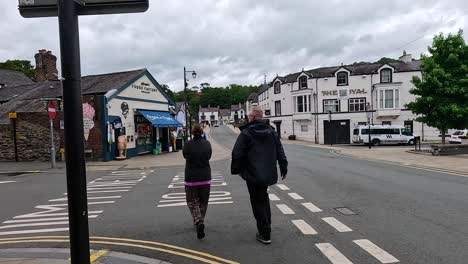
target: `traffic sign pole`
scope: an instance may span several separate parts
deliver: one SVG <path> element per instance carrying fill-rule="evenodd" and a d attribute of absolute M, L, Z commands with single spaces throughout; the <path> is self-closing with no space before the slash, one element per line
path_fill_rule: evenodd
<path fill-rule="evenodd" d="M 48 111 L 50 124 L 51 144 L 51 167 L 54 168 L 56 167 L 56 152 L 54 140 L 54 136 L 53 121 L 55 119 L 56 115 L 56 106 L 54 101 L 49 101 L 48 104 Z"/>
<path fill-rule="evenodd" d="M 90 264 L 88 215 L 86 181 L 86 172 L 84 154 L 84 135 L 83 122 L 79 121 L 83 119 L 80 59 L 79 36 L 79 28 L 77 10 L 77 5 L 74 1 L 66 0 L 58 0 L 58 7 L 61 59 L 63 83 L 63 92 L 66 160 L 69 222 L 69 228 L 71 259 L 71 264 Z"/>

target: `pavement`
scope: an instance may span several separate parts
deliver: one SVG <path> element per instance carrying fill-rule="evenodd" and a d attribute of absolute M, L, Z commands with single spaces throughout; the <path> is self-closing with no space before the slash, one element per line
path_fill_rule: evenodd
<path fill-rule="evenodd" d="M 198 241 L 185 201 L 183 181 L 184 166 L 144 168 L 112 168 L 88 172 L 88 214 L 91 238 L 91 248 L 98 251 L 105 250 L 179 264 L 198 263 L 265 263 L 284 264 L 288 263 L 344 264 L 354 263 L 369 264 L 392 263 L 431 264 L 454 264 L 465 263 L 468 256 L 468 227 L 465 222 L 468 217 L 468 178 L 456 176 L 445 172 L 400 166 L 337 154 L 333 149 L 312 147 L 296 144 L 284 144 L 290 165 L 287 179 L 269 188 L 272 214 L 272 245 L 266 246 L 255 241 L 256 228 L 245 183 L 239 176 L 230 174 L 228 159 L 211 162 L 213 179 L 210 202 L 206 220 L 206 239 Z M 18 258 L 18 255 L 5 255 L 7 251 L 60 249 L 68 251 L 68 229 L 66 199 L 66 182 L 63 172 L 54 171 L 35 175 L 28 174 L 15 176 L 15 182 L 0 184 L 0 258 Z M 211 139 L 227 151 L 232 148 L 237 135 L 225 126 L 212 128 Z M 53 259 L 50 254 L 36 257 Z M 31 255 L 22 255 L 27 259 Z"/>

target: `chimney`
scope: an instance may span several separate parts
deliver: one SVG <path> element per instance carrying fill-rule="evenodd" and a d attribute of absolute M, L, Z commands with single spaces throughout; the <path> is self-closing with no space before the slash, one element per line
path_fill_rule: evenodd
<path fill-rule="evenodd" d="M 242 104 L 240 102 L 239 104 L 239 109 L 243 108 L 242 107 Z"/>
<path fill-rule="evenodd" d="M 38 51 L 38 52 L 35 56 L 36 65 L 35 72 L 35 81 L 37 82 L 41 82 L 51 80 L 58 80 L 58 73 L 56 64 L 57 58 L 57 57 L 53 55 L 51 51 L 48 51 L 44 49 Z"/>
<path fill-rule="evenodd" d="M 412 61 L 412 56 L 411 54 L 407 54 L 405 50 L 404 49 L 403 54 L 399 59 L 401 61 L 405 63 L 408 63 Z"/>

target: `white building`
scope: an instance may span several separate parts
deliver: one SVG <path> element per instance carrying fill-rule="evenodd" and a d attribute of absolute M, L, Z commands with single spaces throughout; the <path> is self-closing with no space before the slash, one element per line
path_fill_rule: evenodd
<path fill-rule="evenodd" d="M 258 97 L 259 105 L 264 111 L 265 116 L 276 129 L 283 138 L 294 134 L 299 139 L 324 144 L 350 144 L 352 128 L 360 124 L 367 124 L 367 117 L 366 108 L 370 110 L 370 121 L 374 124 L 384 124 L 399 125 L 407 127 L 417 135 L 421 136 L 423 140 L 439 139 L 439 131 L 415 121 L 416 117 L 411 111 L 405 108 L 406 104 L 414 100 L 415 96 L 409 92 L 413 85 L 411 81 L 413 76 L 421 76 L 421 61 L 413 60 L 409 54 L 404 54 L 399 61 L 386 64 L 374 63 L 319 68 L 290 74 L 284 77 L 277 76 L 268 87 L 260 90 Z"/>
<path fill-rule="evenodd" d="M 201 106 L 200 105 L 199 112 L 199 122 L 202 124 L 208 124 L 212 125 L 219 124 L 219 106 L 214 108 L 213 108 L 210 106 L 207 107 L 209 108 L 201 108 Z"/>
<path fill-rule="evenodd" d="M 221 109 L 219 110 L 220 116 L 220 121 L 221 125 L 225 125 L 230 124 L 233 122 L 233 119 L 231 119 L 231 110 L 229 109 Z"/>
<path fill-rule="evenodd" d="M 245 120 L 247 116 L 246 113 L 245 104 L 238 103 L 240 104 L 236 105 L 231 105 L 231 121 L 236 122 L 238 122 L 242 120 Z"/>
<path fill-rule="evenodd" d="M 258 95 L 257 93 L 253 93 L 248 96 L 248 97 L 245 104 L 245 109 L 247 114 L 250 113 L 251 108 L 255 106 L 258 106 Z M 263 85 L 262 84 L 262 89 L 264 86 L 267 87 L 269 86 L 267 84 Z"/>

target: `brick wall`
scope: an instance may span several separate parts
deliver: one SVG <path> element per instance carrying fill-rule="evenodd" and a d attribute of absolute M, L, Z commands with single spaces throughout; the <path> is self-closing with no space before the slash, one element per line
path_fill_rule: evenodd
<path fill-rule="evenodd" d="M 36 82 L 40 82 L 50 80 L 58 80 L 58 75 L 57 77 L 58 72 L 57 70 L 56 63 L 57 59 L 55 55 L 53 55 L 51 51 L 47 51 L 43 49 L 36 54 L 35 55 L 36 64 L 35 73 L 35 80 Z"/>
<path fill-rule="evenodd" d="M 20 161 L 46 161 L 50 160 L 50 126 L 48 114 L 45 112 L 21 113 L 17 113 L 17 139 L 18 157 Z M 94 126 L 91 130 L 87 141 L 85 139 L 85 150 L 92 150 L 94 160 L 101 160 L 103 155 L 102 150 L 102 139 L 101 114 L 99 111 L 100 107 L 95 107 L 96 113 L 94 120 Z M 0 125 L 0 161 L 14 160 L 14 149 L 12 131 L 12 125 Z M 60 121 L 63 120 L 63 112 L 58 112 L 54 123 L 54 133 L 55 145 L 57 153 L 57 158 L 59 158 L 59 150 L 64 147 L 64 130 L 60 129 Z M 83 97 L 83 102 L 88 102 L 94 106 L 94 96 Z"/>

